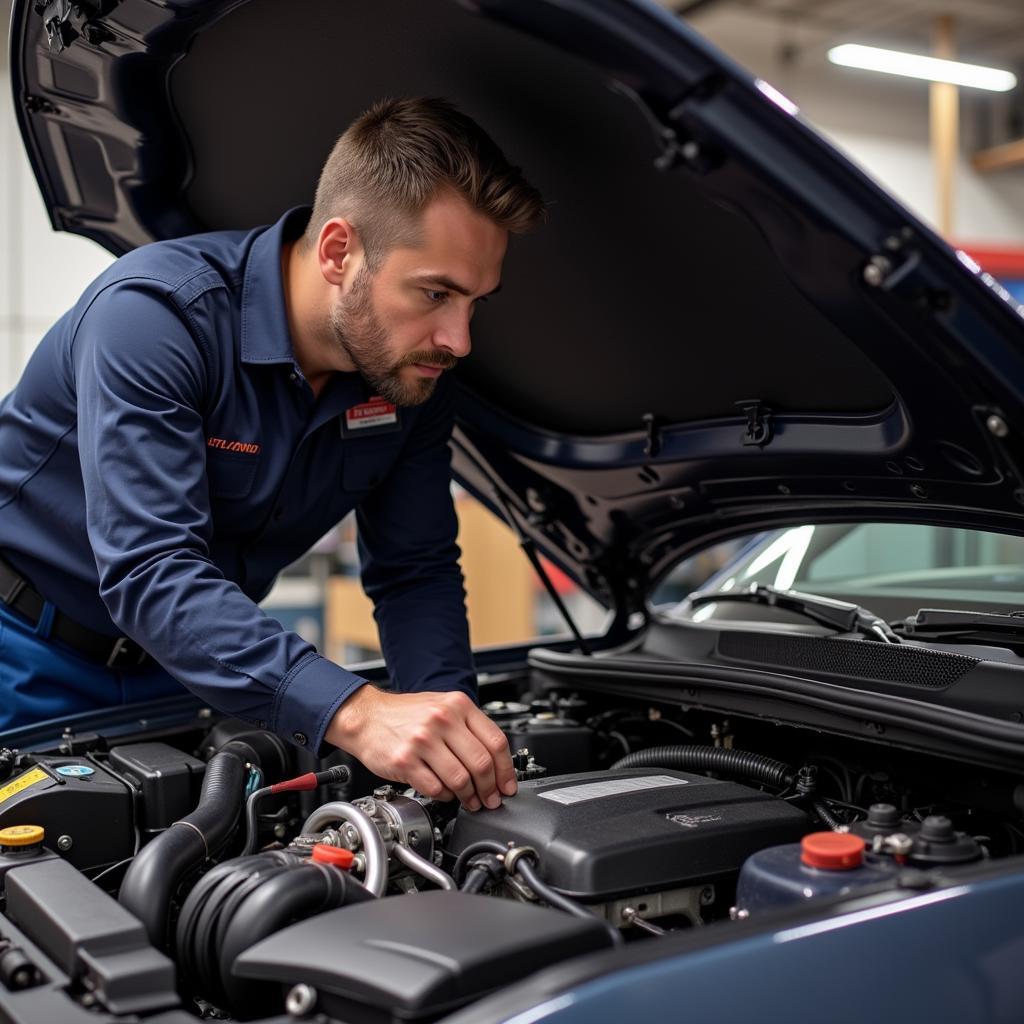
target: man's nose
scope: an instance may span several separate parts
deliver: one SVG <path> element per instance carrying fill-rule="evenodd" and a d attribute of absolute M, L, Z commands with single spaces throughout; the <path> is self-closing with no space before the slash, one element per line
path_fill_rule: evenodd
<path fill-rule="evenodd" d="M 448 352 L 456 358 L 460 359 L 468 355 L 471 350 L 471 342 L 470 327 L 468 317 L 451 322 L 435 331 L 433 341 L 436 346 Z"/>

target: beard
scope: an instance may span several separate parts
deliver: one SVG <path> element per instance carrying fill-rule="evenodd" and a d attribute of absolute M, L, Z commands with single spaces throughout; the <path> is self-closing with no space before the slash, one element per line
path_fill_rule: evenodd
<path fill-rule="evenodd" d="M 436 351 L 413 352 L 397 361 L 393 359 L 388 342 L 388 333 L 374 309 L 371 293 L 371 275 L 364 265 L 358 272 L 348 295 L 331 307 L 328 323 L 334 340 L 349 358 L 374 394 L 397 406 L 415 406 L 423 403 L 431 396 L 439 379 L 415 376 L 410 380 L 404 378 L 401 371 L 406 367 L 418 364 L 449 369 L 455 365 L 455 358 Z"/>

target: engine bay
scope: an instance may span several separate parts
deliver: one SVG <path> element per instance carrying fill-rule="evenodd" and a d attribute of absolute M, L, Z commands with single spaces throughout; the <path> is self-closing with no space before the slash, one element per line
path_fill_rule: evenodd
<path fill-rule="evenodd" d="M 530 691 L 525 677 L 487 688 L 484 709 L 510 738 L 520 791 L 491 812 L 435 801 L 373 776 L 341 751 L 321 761 L 260 729 L 202 711 L 175 729 L 116 737 L 66 732 L 52 748 L 0 753 L 0 993 L 54 1022 L 159 1015 L 161 1024 L 198 1019 L 264 1020 L 283 1013 L 350 1022 L 432 1021 L 548 966 L 703 929 L 732 929 L 782 908 L 827 906 L 837 898 L 942 886 L 974 864 L 1020 853 L 1022 788 L 1013 773 L 765 721 L 728 719 L 667 700 L 627 699 L 550 686 Z"/>

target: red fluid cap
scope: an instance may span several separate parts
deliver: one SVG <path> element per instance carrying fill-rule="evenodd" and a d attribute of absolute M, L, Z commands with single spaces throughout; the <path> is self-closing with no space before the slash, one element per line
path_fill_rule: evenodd
<path fill-rule="evenodd" d="M 350 869 L 354 862 L 354 855 L 351 851 L 321 843 L 317 843 L 312 850 L 312 860 L 319 863 L 332 864 L 343 869 Z"/>
<path fill-rule="evenodd" d="M 817 868 L 836 870 L 854 869 L 863 863 L 864 841 L 855 835 L 845 833 L 825 832 L 817 832 L 805 836 L 801 843 L 801 861 L 806 865 Z"/>

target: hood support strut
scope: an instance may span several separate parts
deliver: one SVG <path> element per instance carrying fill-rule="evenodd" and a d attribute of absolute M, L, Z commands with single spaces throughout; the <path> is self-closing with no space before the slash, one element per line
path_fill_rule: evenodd
<path fill-rule="evenodd" d="M 484 464 L 471 452 L 463 446 L 463 453 L 470 458 L 487 483 L 494 500 L 494 505 L 515 535 L 520 546 L 572 634 L 582 654 L 588 656 L 592 654 L 591 650 L 542 564 L 534 541 L 520 526 L 514 511 L 501 490 L 500 485 L 493 477 L 488 466 Z"/>
<path fill-rule="evenodd" d="M 541 562 L 533 539 L 523 532 L 510 506 L 496 483 L 493 487 L 493 493 L 506 521 L 516 536 L 518 542 L 555 605 L 574 637 L 582 654 L 589 656 L 592 652 Z"/>

